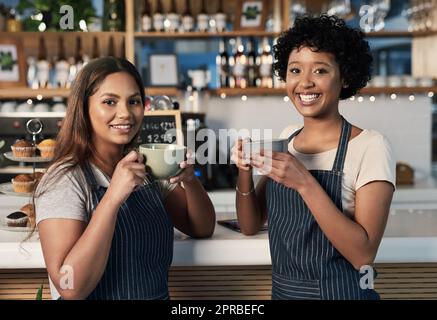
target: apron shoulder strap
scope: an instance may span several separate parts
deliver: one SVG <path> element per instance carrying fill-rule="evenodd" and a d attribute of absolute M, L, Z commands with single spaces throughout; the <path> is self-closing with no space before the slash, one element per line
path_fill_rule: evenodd
<path fill-rule="evenodd" d="M 98 186 L 98 184 L 92 169 L 90 164 L 87 160 L 83 169 L 86 181 L 93 189 Z"/>
<path fill-rule="evenodd" d="M 288 143 L 290 143 L 293 138 L 302 131 L 303 127 L 293 132 L 288 138 Z"/>
<path fill-rule="evenodd" d="M 351 132 L 351 125 L 347 120 L 342 117 L 342 128 L 341 135 L 339 140 L 339 144 L 337 150 L 336 156 L 334 161 L 332 171 L 341 174 L 343 170 L 345 158 L 347 151 L 348 144 Z"/>

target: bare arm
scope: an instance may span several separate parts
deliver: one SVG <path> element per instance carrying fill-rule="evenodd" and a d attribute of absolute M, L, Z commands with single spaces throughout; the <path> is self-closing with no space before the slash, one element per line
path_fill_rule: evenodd
<path fill-rule="evenodd" d="M 81 221 L 66 219 L 49 219 L 41 221 L 38 225 L 43 254 L 49 275 L 58 291 L 64 299 L 84 299 L 94 290 L 104 273 L 112 242 L 118 210 L 133 190 L 144 183 L 145 169 L 144 164 L 139 163 L 141 157 L 132 151 L 118 163 L 113 175 L 110 186 L 96 208 L 88 225 Z M 64 286 L 68 278 L 68 285 Z"/>
<path fill-rule="evenodd" d="M 52 281 L 60 295 L 65 299 L 83 299 L 87 297 L 97 285 L 101 278 L 105 269 L 112 241 L 118 208 L 105 199 L 102 199 L 94 213 L 88 225 L 81 221 L 69 219 L 49 219 L 41 221 L 38 225 L 39 233 L 43 252 L 48 272 Z"/>
<path fill-rule="evenodd" d="M 179 185 L 169 194 L 165 201 L 165 207 L 170 216 L 175 227 L 184 233 L 192 237 L 201 238 L 210 237 L 214 232 L 216 220 L 215 211 L 214 207 L 207 193 L 200 182 L 195 176 L 193 166 L 184 161 L 180 166 L 184 169 L 181 174 L 170 179 L 170 183 L 183 183 L 183 188 Z"/>
<path fill-rule="evenodd" d="M 253 235 L 260 231 L 267 218 L 266 200 L 265 196 L 267 177 L 262 177 L 258 183 L 255 192 L 248 193 L 255 187 L 253 186 L 252 169 L 249 165 L 244 163 L 242 152 L 242 141 L 240 138 L 234 148 L 232 159 L 233 159 L 239 169 L 239 173 L 238 177 L 237 186 L 240 192 L 236 191 L 236 210 L 241 232 L 246 235 Z M 248 194 L 244 196 L 242 193 Z"/>
<path fill-rule="evenodd" d="M 323 232 L 337 250 L 358 270 L 363 266 L 372 264 L 374 260 L 385 229 L 393 193 L 393 187 L 390 183 L 383 181 L 377 181 L 367 184 L 356 191 L 356 204 L 354 221 L 350 219 L 341 213 L 320 185 L 316 182 L 309 183 L 306 188 L 301 189 L 300 193 Z"/>
<path fill-rule="evenodd" d="M 301 195 L 323 232 L 337 250 L 358 270 L 364 265 L 371 264 L 375 257 L 384 232 L 394 190 L 391 183 L 384 181 L 376 181 L 369 183 L 357 190 L 356 195 L 356 204 L 354 221 L 347 217 L 339 210 L 318 182 L 304 166 L 294 157 L 288 153 L 273 153 L 271 162 L 272 166 L 269 177 L 289 188 L 295 189 Z M 255 167 L 263 168 L 265 160 L 261 157 L 251 161 Z"/>

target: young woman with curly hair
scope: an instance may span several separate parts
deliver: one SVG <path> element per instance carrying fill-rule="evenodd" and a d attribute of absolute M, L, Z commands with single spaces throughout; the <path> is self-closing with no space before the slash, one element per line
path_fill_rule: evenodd
<path fill-rule="evenodd" d="M 390 145 L 386 138 L 375 130 L 361 129 L 349 123 L 339 112 L 339 101 L 351 97 L 369 81 L 372 58 L 369 47 L 360 31 L 347 27 L 342 19 L 332 16 L 323 15 L 319 17 L 303 17 L 296 20 L 294 27 L 283 33 L 274 48 L 276 74 L 286 83 L 287 93 L 297 111 L 303 116 L 303 126 L 288 126 L 280 136 L 289 140 L 288 152 L 254 155 L 247 164 L 242 151 L 242 140 L 238 141 L 232 157 L 239 168 L 236 199 L 238 219 L 244 234 L 256 234 L 268 218 L 270 248 L 272 261 L 272 299 L 378 299 L 379 295 L 373 289 L 371 278 L 374 270 L 371 266 L 374 260 L 383 235 L 395 186 L 395 163 Z M 251 171 L 253 167 L 266 171 L 254 190 Z"/>

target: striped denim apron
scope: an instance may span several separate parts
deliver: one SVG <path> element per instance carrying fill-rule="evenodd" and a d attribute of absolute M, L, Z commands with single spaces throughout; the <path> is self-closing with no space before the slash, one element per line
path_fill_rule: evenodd
<path fill-rule="evenodd" d="M 269 179 L 267 183 L 266 195 L 268 214 L 269 240 L 272 262 L 272 299 L 378 299 L 379 296 L 373 289 L 360 289 L 360 274 L 333 246 L 320 228 L 304 201 L 297 191 Z M 309 170 L 338 208 L 342 212 L 342 182 L 343 168 L 351 130 L 351 126 L 343 117 L 341 136 L 332 170 Z M 302 129 L 295 131 L 288 139 L 289 143 Z"/>
<path fill-rule="evenodd" d="M 118 214 L 107 264 L 103 276 L 92 293 L 86 298 L 90 300 L 149 299 L 168 299 L 168 271 L 171 264 L 173 253 L 173 239 L 174 233 L 173 226 L 161 200 L 160 193 L 156 182 L 152 182 L 134 191 L 120 208 Z M 104 195 L 107 188 L 99 186 L 89 164 L 87 164 L 84 171 L 87 181 L 92 188 L 93 206 L 92 213 Z"/>

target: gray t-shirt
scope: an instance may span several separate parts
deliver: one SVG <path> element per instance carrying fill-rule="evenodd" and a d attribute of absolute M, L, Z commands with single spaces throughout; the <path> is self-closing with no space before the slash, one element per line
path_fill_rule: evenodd
<path fill-rule="evenodd" d="M 46 219 L 55 218 L 61 218 L 78 220 L 87 222 L 88 213 L 91 213 L 92 207 L 92 201 L 91 188 L 86 181 L 83 171 L 77 166 L 65 173 L 58 174 L 66 165 L 60 166 L 52 166 L 43 177 L 37 188 L 35 195 L 35 201 L 36 223 Z M 91 163 L 91 168 L 94 174 L 98 184 L 104 187 L 108 187 L 110 183 L 110 178 L 97 167 Z M 161 193 L 162 199 L 165 199 L 178 184 L 171 184 L 167 181 L 157 181 Z M 150 183 L 150 180 L 145 180 L 145 184 Z"/>

